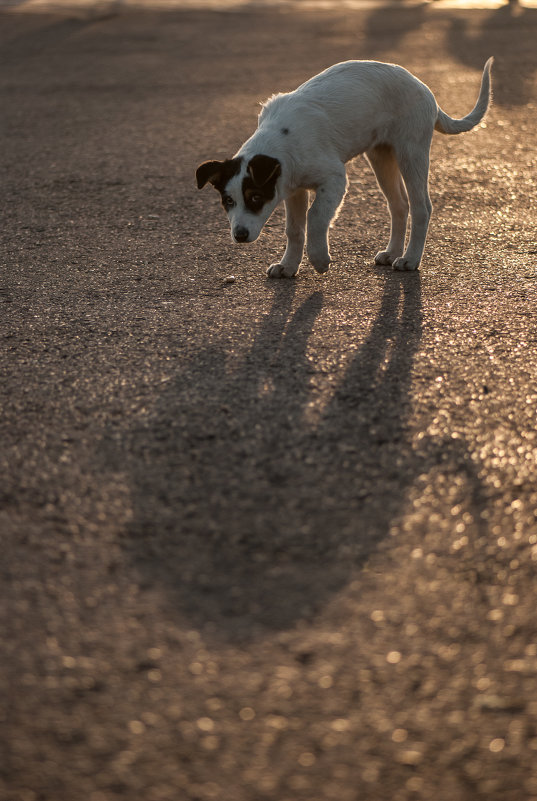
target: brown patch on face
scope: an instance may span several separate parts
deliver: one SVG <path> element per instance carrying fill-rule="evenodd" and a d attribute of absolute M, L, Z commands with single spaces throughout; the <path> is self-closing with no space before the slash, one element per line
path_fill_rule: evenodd
<path fill-rule="evenodd" d="M 273 199 L 275 194 L 275 188 L 277 180 L 281 174 L 281 164 L 277 159 L 267 156 L 259 155 L 252 158 L 248 165 L 248 173 L 244 178 L 242 184 L 242 191 L 245 205 L 247 209 L 254 213 L 259 213 L 265 204 Z"/>

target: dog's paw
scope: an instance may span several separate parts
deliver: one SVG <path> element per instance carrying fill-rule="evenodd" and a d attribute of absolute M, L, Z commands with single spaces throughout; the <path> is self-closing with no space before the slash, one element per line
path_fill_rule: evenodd
<path fill-rule="evenodd" d="M 267 277 L 272 278 L 294 278 L 298 270 L 298 266 L 294 266 L 286 265 L 282 263 L 274 263 L 268 268 L 267 273 Z"/>
<path fill-rule="evenodd" d="M 419 262 L 415 262 L 404 257 L 399 257 L 392 262 L 392 266 L 394 270 L 399 271 L 416 271 L 419 267 Z"/>
<path fill-rule="evenodd" d="M 321 262 L 313 263 L 313 266 L 317 273 L 322 274 L 326 273 L 328 271 L 330 264 L 330 259 L 329 259 L 324 262 L 320 263 Z"/>
<path fill-rule="evenodd" d="M 316 271 L 320 274 L 326 273 L 329 268 L 331 261 L 330 255 L 327 250 L 324 252 L 308 252 L 308 257 L 310 262 Z"/>
<path fill-rule="evenodd" d="M 376 254 L 374 261 L 375 265 L 382 266 L 391 266 L 395 260 L 393 255 L 388 251 L 381 251 Z"/>

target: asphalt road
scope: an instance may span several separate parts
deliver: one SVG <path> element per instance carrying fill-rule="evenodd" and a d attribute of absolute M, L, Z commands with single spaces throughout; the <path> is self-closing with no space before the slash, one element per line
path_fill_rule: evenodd
<path fill-rule="evenodd" d="M 0 16 L 1 191 L 0 368 L 1 687 L 1 801 L 477 801 L 537 801 L 537 152 L 537 10 L 456 11 L 420 5 L 411 9 L 312 10 L 255 8 L 232 12 L 5 14 Z M 200 160 L 231 156 L 254 127 L 258 102 L 277 90 L 289 90 L 328 64 L 353 57 L 397 61 L 428 82 L 446 112 L 461 117 L 472 107 L 486 57 L 494 55 L 495 103 L 485 126 L 461 137 L 434 137 L 431 182 L 434 216 L 420 273 L 398 274 L 372 266 L 372 256 L 387 240 L 387 211 L 368 168 L 360 159 L 350 167 L 351 188 L 332 235 L 333 266 L 322 278 L 305 262 L 296 281 L 268 281 L 264 269 L 283 249 L 283 218 L 278 212 L 254 246 L 233 246 L 215 192 L 195 189 L 194 172 Z"/>

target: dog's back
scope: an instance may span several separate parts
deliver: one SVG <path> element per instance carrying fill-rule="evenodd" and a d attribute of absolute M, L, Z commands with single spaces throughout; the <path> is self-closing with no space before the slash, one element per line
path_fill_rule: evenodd
<path fill-rule="evenodd" d="M 292 92 L 273 96 L 265 103 L 259 119 L 259 126 L 267 132 L 274 126 L 296 131 L 298 125 L 300 134 L 299 147 L 311 147 L 310 136 L 314 137 L 317 144 L 321 137 L 323 148 L 333 148 L 344 163 L 376 145 L 390 143 L 396 133 L 400 138 L 402 126 L 422 129 L 425 124 L 432 131 L 437 117 L 437 104 L 429 88 L 402 67 L 371 61 L 348 61 L 336 65 L 315 76 Z M 416 111 L 421 116 L 416 127 Z"/>

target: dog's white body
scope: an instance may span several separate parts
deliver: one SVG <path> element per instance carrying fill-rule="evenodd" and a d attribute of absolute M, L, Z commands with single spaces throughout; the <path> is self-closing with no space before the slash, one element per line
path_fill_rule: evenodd
<path fill-rule="evenodd" d="M 309 80 L 292 93 L 275 95 L 263 105 L 256 132 L 243 145 L 232 160 L 225 162 L 207 162 L 198 168 L 198 187 L 209 181 L 221 191 L 235 241 L 253 242 L 278 204 L 284 200 L 286 207 L 287 248 L 281 261 L 270 266 L 267 274 L 272 277 L 293 277 L 297 272 L 302 259 L 307 230 L 307 250 L 310 261 L 318 272 L 324 273 L 329 266 L 328 230 L 342 203 L 347 189 L 346 163 L 361 153 L 365 154 L 387 199 L 391 217 L 391 237 L 386 249 L 376 255 L 376 263 L 402 270 L 416 270 L 422 257 L 432 207 L 428 192 L 429 150 L 434 129 L 449 134 L 470 130 L 484 117 L 490 102 L 490 71 L 492 59 L 484 67 L 479 98 L 473 111 L 461 120 L 454 120 L 441 110 L 429 88 L 402 67 L 377 62 L 353 61 L 337 64 Z M 404 250 L 409 204 L 411 216 L 411 230 L 408 245 Z M 309 207 L 309 191 L 316 193 L 313 203 Z"/>

